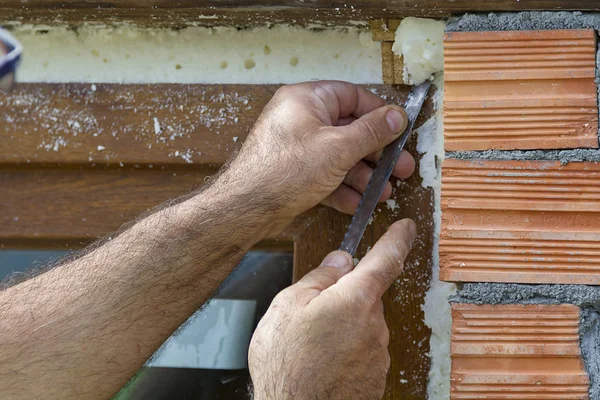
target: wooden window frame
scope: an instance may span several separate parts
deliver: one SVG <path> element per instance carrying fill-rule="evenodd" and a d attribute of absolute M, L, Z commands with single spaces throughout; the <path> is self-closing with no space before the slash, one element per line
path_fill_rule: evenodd
<path fill-rule="evenodd" d="M 178 84 L 134 85 L 98 84 L 92 89 L 89 84 L 32 84 L 19 84 L 13 94 L 0 96 L 0 118 L 5 119 L 0 128 L 0 143 L 11 146 L 0 150 L 0 248 L 77 248 L 114 231 L 123 223 L 170 198 L 185 194 L 192 187 L 197 187 L 234 153 L 245 137 L 259 113 L 278 87 L 274 85 L 182 85 Z M 385 399 L 422 399 L 426 397 L 429 366 L 429 328 L 425 325 L 421 308 L 431 275 L 431 253 L 433 238 L 433 191 L 422 187 L 418 171 L 408 181 L 393 185 L 398 209 L 381 204 L 366 232 L 358 252 L 360 258 L 395 220 L 408 216 L 416 221 L 420 234 L 402 276 L 385 295 L 384 302 L 390 333 L 391 368 Z M 330 208 L 318 206 L 298 218 L 278 236 L 270 237 L 258 245 L 259 249 L 293 251 L 295 281 L 319 264 L 325 255 L 339 246 L 350 218 Z M 241 98 L 251 106 L 238 110 L 236 118 L 226 118 L 222 124 L 203 124 L 185 119 L 187 111 L 204 106 L 217 110 L 227 106 L 218 93 L 223 93 L 235 102 Z M 190 134 L 164 145 L 156 144 L 153 116 L 165 125 L 174 120 L 183 121 L 179 129 Z M 410 88 L 404 86 L 370 85 L 371 89 L 391 103 L 402 104 Z M 190 162 L 172 154 L 191 148 L 205 149 Z M 434 114 L 432 101 L 428 99 L 418 125 Z M 177 92 L 183 111 L 176 107 L 169 107 L 167 99 Z M 73 126 L 78 121 L 78 136 L 68 134 L 69 122 Z M 416 137 L 412 136 L 408 149 L 416 156 Z M 68 138 L 54 150 L 56 135 Z M 53 136 L 48 133 L 49 122 L 55 122 Z M 58 122 L 48 118 L 53 115 L 61 116 Z"/>

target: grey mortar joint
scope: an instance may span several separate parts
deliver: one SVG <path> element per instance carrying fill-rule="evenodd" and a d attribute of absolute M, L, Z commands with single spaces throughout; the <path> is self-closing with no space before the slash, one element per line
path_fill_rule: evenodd
<path fill-rule="evenodd" d="M 590 379 L 589 395 L 591 400 L 600 400 L 600 286 L 570 285 L 534 285 L 491 283 L 466 283 L 457 294 L 450 298 L 451 302 L 478 304 L 572 304 L 580 307 L 580 321 L 579 328 L 581 352 L 585 367 Z M 531 12 L 474 14 L 468 14 L 450 19 L 446 28 L 447 32 L 501 31 L 521 30 L 594 29 L 597 34 L 600 30 L 600 14 L 562 11 L 558 12 L 542 11 Z M 446 157 L 469 160 L 538 160 L 559 161 L 564 164 L 571 162 L 587 161 L 600 162 L 600 150 L 594 149 L 557 150 L 503 151 L 499 150 L 446 152 Z M 597 99 L 600 98 L 600 50 L 596 50 L 596 73 Z"/>
<path fill-rule="evenodd" d="M 571 162 L 583 161 L 600 162 L 600 151 L 597 149 L 569 149 L 567 150 L 511 150 L 507 151 L 503 150 L 467 151 L 462 151 L 446 152 L 445 157 L 464 160 L 536 160 L 559 161 L 563 164 Z"/>

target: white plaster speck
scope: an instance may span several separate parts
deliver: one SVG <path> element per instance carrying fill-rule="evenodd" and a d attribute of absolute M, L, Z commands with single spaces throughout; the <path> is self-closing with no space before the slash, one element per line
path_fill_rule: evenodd
<path fill-rule="evenodd" d="M 391 199 L 387 200 L 386 199 L 386 204 L 388 209 L 392 211 L 396 211 L 395 210 L 400 208 L 396 201 L 397 200 Z"/>
<path fill-rule="evenodd" d="M 154 127 L 154 132 L 157 136 L 158 135 L 162 132 L 161 128 L 160 123 L 157 117 L 153 117 Z"/>

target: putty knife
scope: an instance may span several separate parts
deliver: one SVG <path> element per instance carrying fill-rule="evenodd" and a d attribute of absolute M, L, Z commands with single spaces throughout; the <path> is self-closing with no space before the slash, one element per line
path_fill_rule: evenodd
<path fill-rule="evenodd" d="M 379 160 L 375 168 L 372 176 L 349 226 L 347 232 L 339 249 L 347 252 L 354 256 L 367 225 L 378 203 L 378 200 L 381 196 L 404 147 L 412 131 L 415 122 L 419 114 L 432 82 L 428 80 L 412 89 L 409 95 L 404 108 L 408 117 L 408 122 L 407 127 L 402 135 L 385 147 Z"/>

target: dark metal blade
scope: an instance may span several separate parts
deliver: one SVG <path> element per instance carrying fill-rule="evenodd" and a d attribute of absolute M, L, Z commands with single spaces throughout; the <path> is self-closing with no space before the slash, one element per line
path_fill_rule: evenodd
<path fill-rule="evenodd" d="M 361 240 L 367 225 L 388 181 L 404 147 L 412 131 L 415 122 L 419 114 L 430 87 L 432 83 L 429 80 L 412 89 L 404 107 L 408 117 L 408 122 L 407 127 L 403 134 L 391 143 L 385 147 L 379 160 L 369 183 L 358 207 L 349 226 L 348 230 L 339 249 L 354 255 Z"/>

